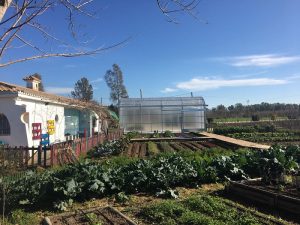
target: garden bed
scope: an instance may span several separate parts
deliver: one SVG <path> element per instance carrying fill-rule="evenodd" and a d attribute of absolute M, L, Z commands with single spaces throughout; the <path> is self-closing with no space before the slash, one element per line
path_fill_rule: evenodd
<path fill-rule="evenodd" d="M 288 213 L 297 215 L 297 219 L 300 219 L 300 214 L 299 216 L 300 208 L 300 192 L 295 188 L 291 186 L 286 186 L 285 189 L 281 190 L 277 187 L 263 184 L 259 178 L 254 180 L 242 181 L 240 182 L 230 181 L 228 188 L 229 193 L 241 197 L 254 203 L 262 204 L 271 207 L 276 210 L 282 210 Z M 282 187 L 279 188 L 282 189 Z"/>
<path fill-rule="evenodd" d="M 56 225 L 93 225 L 97 224 L 106 225 L 114 224 L 131 225 L 135 225 L 135 223 L 128 218 L 117 210 L 109 206 L 108 207 L 100 208 L 96 208 L 65 213 L 53 216 L 48 218 L 51 222 L 51 224 Z"/>
<path fill-rule="evenodd" d="M 175 152 L 184 150 L 191 151 L 195 151 L 193 152 L 204 150 L 202 149 L 219 148 L 223 148 L 209 141 L 173 141 L 153 142 L 152 140 L 152 149 L 149 149 L 149 143 L 150 141 L 143 141 L 145 142 L 131 142 L 128 146 L 122 153 L 122 155 L 130 157 L 137 157 L 142 158 L 153 155 L 153 147 L 154 149 L 155 147 L 154 152 L 158 153 L 161 152 Z"/>

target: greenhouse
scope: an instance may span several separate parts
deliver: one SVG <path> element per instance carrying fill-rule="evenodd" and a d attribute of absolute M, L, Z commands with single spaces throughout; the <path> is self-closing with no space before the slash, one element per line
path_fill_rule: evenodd
<path fill-rule="evenodd" d="M 168 130 L 174 132 L 200 131 L 205 129 L 205 100 L 201 97 L 167 97 L 163 98 L 121 98 L 119 111 L 120 117 L 120 125 L 124 130 L 125 132 L 136 131 L 144 133 L 151 133 L 156 131 L 161 132 Z"/>

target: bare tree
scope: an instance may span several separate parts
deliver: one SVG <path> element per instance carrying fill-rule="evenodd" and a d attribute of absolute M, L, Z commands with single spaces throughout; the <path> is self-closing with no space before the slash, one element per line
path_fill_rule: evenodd
<path fill-rule="evenodd" d="M 173 15 L 181 12 L 186 13 L 195 18 L 197 18 L 197 13 L 196 9 L 198 5 L 200 2 L 200 0 L 156 0 L 158 6 L 161 12 L 166 16 L 167 20 L 168 21 L 174 23 L 178 23 L 177 19 L 176 21 L 176 16 Z M 208 23 L 205 21 L 201 21 L 206 23 Z"/>
<path fill-rule="evenodd" d="M 96 14 L 92 10 L 97 1 L 93 0 L 0 0 L 0 67 L 8 66 L 17 63 L 37 59 L 53 57 L 73 57 L 96 54 L 121 45 L 127 42 L 130 38 L 124 40 L 110 45 L 106 47 L 101 47 L 86 51 L 83 45 L 81 48 L 72 46 L 69 42 L 60 38 L 49 32 L 46 26 L 41 22 L 40 18 L 45 15 L 50 13 L 55 14 L 55 10 L 64 10 L 67 20 L 67 27 L 71 35 L 75 38 L 77 33 L 75 21 L 82 17 L 87 17 L 94 18 Z M 198 0 L 156 0 L 158 6 L 162 13 L 167 17 L 168 21 L 177 22 L 172 16 L 174 13 L 183 12 L 195 16 L 194 11 L 198 4 Z M 31 51 L 25 51 L 29 54 L 18 58 L 13 57 L 15 51 L 22 47 L 27 47 Z M 52 45 L 46 45 L 41 41 L 33 41 L 38 39 L 44 39 L 49 43 L 51 41 Z M 61 45 L 66 48 L 62 51 L 57 51 L 55 47 Z M 30 33 L 30 37 L 25 35 Z M 63 23 L 58 25 L 62 26 Z M 11 56 L 10 58 L 6 56 Z M 86 40 L 81 41 L 85 42 Z"/>
<path fill-rule="evenodd" d="M 8 66 L 17 63 L 36 59 L 52 57 L 72 57 L 96 54 L 125 43 L 127 39 L 106 47 L 101 47 L 90 50 L 84 50 L 84 46 L 81 48 L 75 48 L 66 41 L 54 35 L 48 31 L 46 26 L 40 22 L 42 20 L 39 18 L 48 13 L 53 13 L 58 8 L 66 13 L 68 29 L 73 38 L 76 38 L 77 28 L 75 21 L 81 17 L 95 17 L 95 13 L 90 10 L 90 5 L 94 4 L 94 0 L 10 0 L 4 0 L 4 6 L 0 7 L 2 10 L 2 14 L 5 14 L 0 23 L 0 67 Z M 10 50 L 11 56 L 14 50 L 21 48 L 22 47 L 26 47 L 30 48 L 29 55 L 18 58 L 12 58 L 5 57 Z M 35 40 L 38 37 L 52 43 L 55 43 L 55 46 L 64 46 L 63 52 L 53 50 L 53 45 L 46 45 L 43 41 L 33 41 L 33 36 Z M 26 32 L 30 31 L 30 38 L 26 36 Z M 81 42 L 77 39 L 77 43 Z M 65 23 L 63 23 L 58 25 L 60 26 Z"/>

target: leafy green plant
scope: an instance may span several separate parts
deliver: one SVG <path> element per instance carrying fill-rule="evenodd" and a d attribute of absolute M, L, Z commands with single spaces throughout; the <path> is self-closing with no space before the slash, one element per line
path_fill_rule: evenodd
<path fill-rule="evenodd" d="M 173 200 L 165 200 L 158 203 L 154 203 L 141 209 L 139 213 L 138 212 L 138 217 L 142 218 L 149 223 L 154 224 L 166 224 L 187 225 L 210 224 L 232 224 L 236 225 L 245 224 L 259 224 L 259 220 L 247 212 L 241 212 L 235 208 L 225 204 L 223 199 L 216 197 L 208 195 L 199 194 L 194 196 L 189 197 L 181 201 Z"/>
<path fill-rule="evenodd" d="M 156 155 L 160 152 L 159 151 L 157 147 L 156 143 L 150 141 L 150 142 L 147 143 L 148 151 L 148 152 L 150 156 Z"/>
<path fill-rule="evenodd" d="M 223 182 L 228 179 L 235 180 L 245 179 L 249 177 L 255 177 L 260 173 L 266 182 L 273 182 L 283 174 L 289 174 L 298 169 L 298 164 L 295 160 L 299 153 L 299 148 L 293 147 L 283 148 L 275 145 L 273 148 L 267 151 L 256 151 L 242 150 L 234 152 L 227 151 L 221 156 L 222 152 L 216 149 L 212 154 L 188 151 L 175 153 L 169 153 L 159 154 L 149 159 L 128 159 L 121 157 L 114 157 L 109 160 L 101 161 L 85 161 L 69 165 L 59 169 L 40 172 L 28 172 L 21 176 L 14 179 L 10 179 L 6 181 L 7 193 L 6 201 L 8 210 L 20 207 L 33 206 L 43 208 L 52 206 L 59 210 L 65 210 L 75 201 L 82 201 L 93 198 L 116 195 L 121 198 L 133 193 L 140 192 L 154 194 L 160 193 L 167 197 L 174 197 L 178 194 L 174 191 L 174 187 L 183 186 L 194 186 L 205 183 L 209 183 L 219 181 Z"/>
<path fill-rule="evenodd" d="M 156 130 L 154 130 L 153 135 L 152 133 L 151 138 L 159 138 L 160 136 L 159 132 Z"/>
<path fill-rule="evenodd" d="M 28 213 L 21 209 L 17 209 L 19 210 L 14 210 L 11 214 L 10 218 L 10 222 L 13 224 L 24 225 L 28 225 L 39 224 L 40 221 L 39 220 L 36 215 L 29 213 Z"/>
<path fill-rule="evenodd" d="M 130 141 L 131 140 L 127 137 L 123 137 L 123 138 L 113 141 L 109 141 L 105 142 L 97 147 L 94 148 L 87 153 L 88 157 L 91 158 L 96 158 L 111 155 L 119 155 L 128 145 Z"/>
<path fill-rule="evenodd" d="M 130 199 L 124 192 L 120 192 L 116 194 L 115 197 L 115 201 L 118 203 L 124 204 L 130 200 Z"/>
<path fill-rule="evenodd" d="M 141 136 L 137 131 L 130 131 L 132 132 L 128 132 L 126 135 L 126 139 L 130 139 L 128 140 L 135 138 L 137 138 Z"/>
<path fill-rule="evenodd" d="M 96 214 L 94 213 L 89 213 L 85 215 L 89 222 L 89 225 L 101 225 L 104 224 L 100 221 L 99 220 Z"/>
<path fill-rule="evenodd" d="M 170 130 L 166 130 L 163 134 L 164 137 L 173 137 L 174 135 Z"/>
<path fill-rule="evenodd" d="M 298 163 L 294 160 L 292 156 L 288 154 L 287 153 L 281 146 L 273 146 L 272 148 L 267 151 L 265 151 L 261 152 L 261 157 L 260 166 L 262 178 L 264 182 L 269 183 L 273 183 L 278 184 L 282 182 L 283 182 L 283 176 L 292 172 L 299 168 Z"/>
<path fill-rule="evenodd" d="M 227 156 L 221 156 L 216 158 L 212 161 L 211 166 L 215 168 L 217 172 L 217 176 L 219 180 L 231 179 L 234 180 L 240 180 L 247 179 L 248 177 L 243 170 L 239 168 L 237 164 L 234 163 L 231 157 Z"/>
<path fill-rule="evenodd" d="M 167 198 L 172 198 L 176 199 L 180 196 L 179 195 L 178 191 L 171 189 L 167 189 L 169 190 L 162 190 L 156 193 L 157 198 L 158 197 Z"/>
<path fill-rule="evenodd" d="M 161 149 L 162 152 L 172 152 L 175 150 L 168 144 L 170 143 L 163 141 L 165 142 L 161 142 L 158 144 L 160 149 Z"/>

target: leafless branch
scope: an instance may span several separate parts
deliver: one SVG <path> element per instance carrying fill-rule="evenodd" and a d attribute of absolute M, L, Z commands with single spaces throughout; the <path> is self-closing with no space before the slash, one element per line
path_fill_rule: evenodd
<path fill-rule="evenodd" d="M 176 13 L 182 12 L 186 13 L 195 18 L 198 19 L 196 15 L 196 9 L 198 5 L 200 2 L 200 0 L 156 0 L 158 7 L 163 14 L 164 15 L 166 16 L 167 20 L 167 21 L 178 24 L 177 23 L 179 22 L 176 19 L 176 17 L 172 16 L 175 12 Z"/>
<path fill-rule="evenodd" d="M 74 37 L 76 33 L 74 21 L 75 17 L 83 16 L 94 17 L 93 13 L 87 10 L 86 7 L 90 4 L 94 2 L 94 0 L 11 0 L 9 7 L 11 8 L 10 13 L 1 21 L 0 17 L 0 58 L 1 62 L 0 67 L 11 65 L 17 63 L 41 58 L 56 57 L 75 57 L 83 55 L 89 55 L 101 52 L 123 44 L 123 42 L 115 44 L 105 48 L 97 48 L 90 51 L 84 51 L 80 50 L 80 47 L 75 48 L 67 41 L 59 38 L 47 31 L 39 22 L 39 17 L 49 11 L 49 9 L 54 9 L 57 7 L 63 7 L 66 11 L 68 15 L 69 30 Z M 35 55 L 34 52 L 26 57 L 5 62 L 4 62 L 7 49 L 8 50 L 16 49 L 13 45 L 16 41 L 20 42 L 26 46 L 41 53 L 40 55 Z M 32 28 L 34 32 L 32 36 L 39 35 L 46 40 L 51 40 L 58 45 L 63 44 L 68 49 L 61 52 L 54 53 L 51 48 L 44 48 L 43 44 L 32 41 L 22 35 L 23 31 L 28 30 L 28 28 Z"/>
<path fill-rule="evenodd" d="M 46 54 L 46 52 L 38 47 L 34 45 L 28 41 L 27 41 L 23 38 L 20 36 L 16 34 L 15 36 L 22 42 L 26 45 L 27 45 L 33 48 L 34 49 L 35 49 L 40 52 L 44 54 Z"/>
<path fill-rule="evenodd" d="M 17 63 L 37 59 L 53 57 L 74 57 L 88 55 L 97 54 L 106 50 L 111 49 L 126 43 L 129 39 L 119 43 L 111 45 L 107 47 L 98 48 L 88 51 L 83 51 L 83 43 L 88 45 L 89 41 L 83 40 L 79 40 L 76 25 L 76 20 L 80 17 L 84 17 L 95 18 L 95 14 L 90 9 L 94 8 L 92 4 L 99 1 L 91 0 L 8 0 L 5 7 L 0 6 L 0 67 L 8 66 Z M 67 18 L 66 26 L 67 26 L 71 35 L 77 42 L 80 47 L 74 47 L 69 41 L 51 33 L 40 21 L 40 17 L 49 13 L 53 13 L 56 8 L 63 9 Z M 200 0 L 156 0 L 158 6 L 160 10 L 170 22 L 178 23 L 174 17 L 174 13 L 184 12 L 196 18 L 195 10 Z M 19 59 L 8 59 L 7 55 L 14 55 L 13 51 L 21 44 L 33 50 L 29 54 Z M 44 39 L 48 44 L 51 40 L 51 47 L 50 44 L 45 45 L 42 41 L 35 41 L 39 38 Z M 61 52 L 57 50 L 60 44 L 64 45 L 65 49 Z M 1 15 L 1 10 L 5 13 L 8 6 L 10 9 L 2 20 L 3 12 Z M 30 37 L 26 36 L 30 30 Z M 36 55 L 37 50 L 40 54 Z"/>
<path fill-rule="evenodd" d="M 26 61 L 30 61 L 32 60 L 45 58 L 56 57 L 64 57 L 68 58 L 73 57 L 85 56 L 97 54 L 123 45 L 128 42 L 131 38 L 132 37 L 129 38 L 116 44 L 106 47 L 98 48 L 94 50 L 90 51 L 85 51 L 70 53 L 60 53 L 44 54 L 32 56 L 15 60 L 0 64 L 0 68 L 3 67 L 5 67 L 14 64 Z"/>

